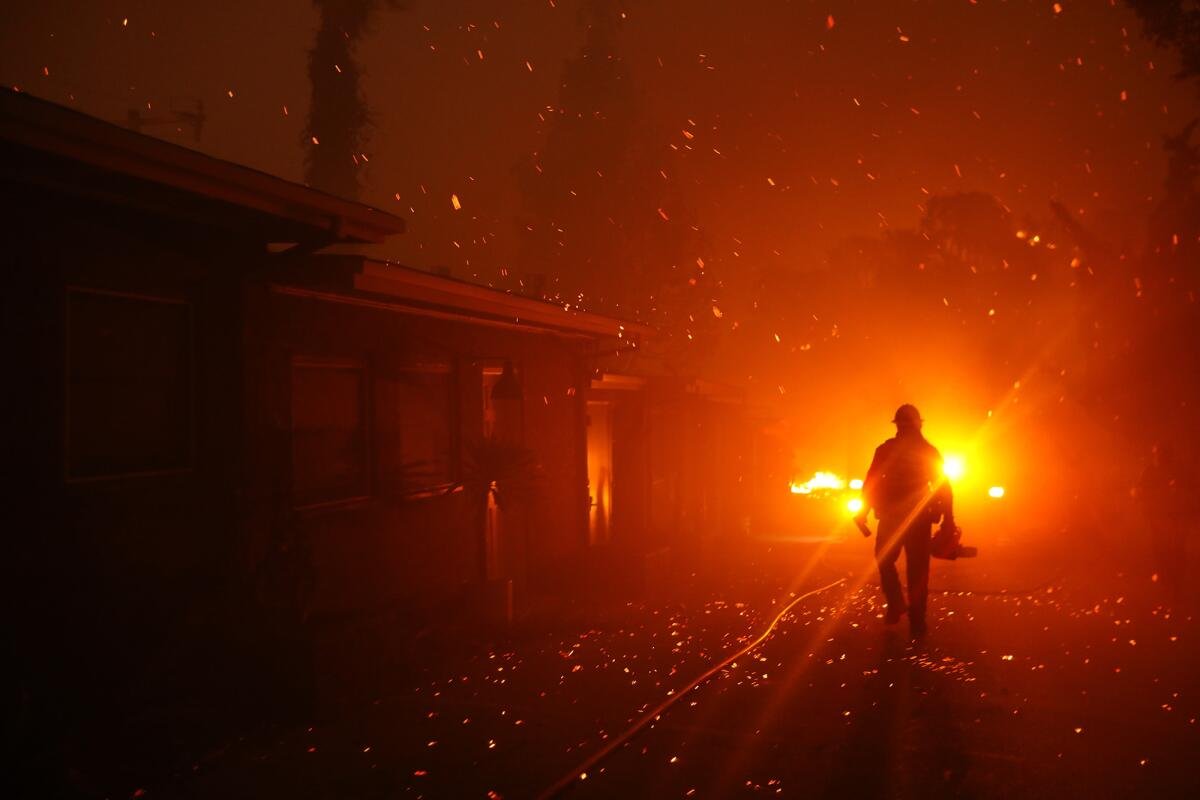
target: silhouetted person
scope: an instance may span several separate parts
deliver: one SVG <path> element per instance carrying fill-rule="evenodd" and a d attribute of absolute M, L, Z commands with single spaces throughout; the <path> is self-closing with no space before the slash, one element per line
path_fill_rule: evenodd
<path fill-rule="evenodd" d="M 1187 553 L 1187 541 L 1200 507 L 1197 497 L 1197 485 L 1194 473 L 1169 445 L 1160 443 L 1152 446 L 1150 462 L 1144 470 L 1139 487 L 1145 517 L 1149 527 L 1155 571 L 1171 599 L 1180 601 L 1186 575 Z"/>
<path fill-rule="evenodd" d="M 915 638 L 925 635 L 932 524 L 941 516 L 943 525 L 953 527 L 952 499 L 948 483 L 942 478 L 942 456 L 921 434 L 922 420 L 914 405 L 906 404 L 897 409 L 893 421 L 897 427 L 897 434 L 877 448 L 863 485 L 864 508 L 861 517 L 873 509 L 879 521 L 875 550 L 882 590 L 887 601 L 885 623 L 894 625 L 907 610 L 909 616 L 911 633 Z M 906 604 L 896 566 L 901 548 L 905 550 L 908 596 Z"/>

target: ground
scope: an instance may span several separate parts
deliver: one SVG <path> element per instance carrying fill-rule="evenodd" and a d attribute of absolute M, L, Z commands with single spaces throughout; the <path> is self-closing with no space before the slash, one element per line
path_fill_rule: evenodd
<path fill-rule="evenodd" d="M 1192 763 L 1200 752 L 1200 625 L 1139 564 L 1072 558 L 1070 552 L 996 547 L 972 561 L 935 562 L 930 633 L 923 642 L 910 641 L 905 626 L 885 627 L 866 542 L 848 539 L 835 543 L 760 542 L 744 547 L 741 559 L 723 559 L 724 575 L 694 575 L 660 599 L 535 618 L 486 648 L 431 655 L 422 676 L 365 705 L 342 709 L 325 722 L 251 733 L 174 770 L 114 794 L 169 797 L 514 798 L 537 796 L 561 778 L 575 776 L 561 796 L 682 798 L 763 795 L 801 797 L 1200 797 L 1200 777 Z M 785 605 L 800 594 L 824 586 L 783 615 L 766 642 L 687 694 L 583 776 L 580 765 L 645 714 L 764 631 Z"/>

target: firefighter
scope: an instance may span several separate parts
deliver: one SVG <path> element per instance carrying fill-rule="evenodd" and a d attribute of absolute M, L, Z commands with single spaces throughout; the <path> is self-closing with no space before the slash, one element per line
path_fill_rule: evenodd
<path fill-rule="evenodd" d="M 954 529 L 952 502 L 949 484 L 942 476 L 942 458 L 938 450 L 925 439 L 921 432 L 923 421 L 915 405 L 905 404 L 897 409 L 893 421 L 897 428 L 897 434 L 877 448 L 863 484 L 864 506 L 860 518 L 873 510 L 879 522 L 874 549 L 882 588 L 887 604 L 885 623 L 894 626 L 907 611 L 912 635 L 916 639 L 925 635 L 932 524 L 940 518 L 942 527 Z M 896 565 L 901 548 L 905 551 L 908 599 L 906 604 Z"/>

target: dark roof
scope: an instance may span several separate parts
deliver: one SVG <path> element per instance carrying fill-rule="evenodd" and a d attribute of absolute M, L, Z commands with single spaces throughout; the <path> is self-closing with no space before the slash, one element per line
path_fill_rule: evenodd
<path fill-rule="evenodd" d="M 389 262 L 365 259 L 354 278 L 354 288 L 360 291 L 375 293 L 430 307 L 441 306 L 520 325 L 634 340 L 654 334 L 654 328 L 645 324 L 613 318 L 538 299 L 520 296 L 453 278 L 432 274 Z"/>
<path fill-rule="evenodd" d="M 133 131 L 22 93 L 0 88 L 0 179 L 147 213 L 232 228 L 267 242 L 303 242 L 319 246 L 335 242 L 373 243 L 404 231 L 402 218 Z M 284 254 L 276 258 L 287 283 L 296 283 L 305 260 L 316 269 L 307 276 L 317 287 L 324 282 L 345 300 L 374 296 L 398 310 L 578 336 L 624 339 L 633 343 L 655 332 L 649 325 L 628 322 L 360 256 L 324 255 L 294 258 Z M 351 267 L 348 275 L 335 267 L 339 264 Z"/>
<path fill-rule="evenodd" d="M 4 175 L 27 183 L 46 185 L 54 178 L 34 166 L 26 166 L 21 154 L 74 166 L 69 189 L 101 197 L 106 201 L 154 209 L 166 215 L 210 216 L 227 224 L 240 221 L 270 241 L 318 240 L 325 242 L 377 242 L 404 231 L 404 221 L 399 217 L 258 171 L 135 132 L 27 94 L 0 88 L 0 145 L 17 153 L 4 153 Z"/>
<path fill-rule="evenodd" d="M 365 304 L 404 313 L 454 319 L 482 324 L 588 338 L 622 340 L 633 346 L 655 334 L 654 327 L 641 323 L 617 319 L 543 300 L 521 296 L 469 282 L 355 254 L 321 254 L 288 260 L 287 253 L 280 257 L 280 268 L 269 274 L 273 287 L 285 293 L 312 296 L 332 301 Z"/>

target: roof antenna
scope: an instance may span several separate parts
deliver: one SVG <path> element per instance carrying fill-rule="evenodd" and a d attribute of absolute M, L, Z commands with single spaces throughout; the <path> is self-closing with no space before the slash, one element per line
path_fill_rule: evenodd
<path fill-rule="evenodd" d="M 140 108 L 129 109 L 126 120 L 126 126 L 138 133 L 143 133 L 146 127 L 169 125 L 178 127 L 186 126 L 192 129 L 195 141 L 200 141 L 203 128 L 207 118 L 202 99 L 189 100 L 190 108 L 177 108 L 173 100 L 172 107 L 169 111 L 159 115 L 144 115 Z"/>

